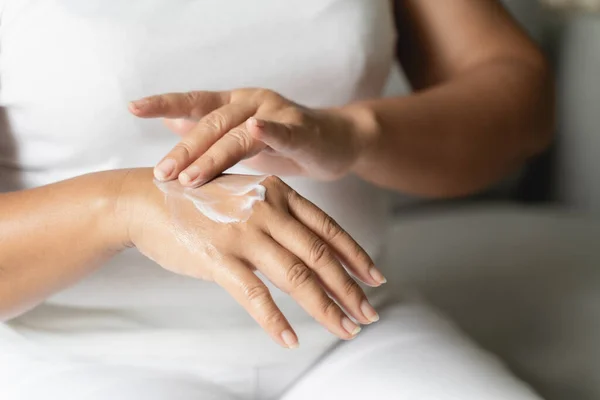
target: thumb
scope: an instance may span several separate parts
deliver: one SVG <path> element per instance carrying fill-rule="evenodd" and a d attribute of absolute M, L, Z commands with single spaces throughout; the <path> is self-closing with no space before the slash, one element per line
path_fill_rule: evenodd
<path fill-rule="evenodd" d="M 251 136 L 267 145 L 277 152 L 284 153 L 296 153 L 304 148 L 308 139 L 307 135 L 300 132 L 301 128 L 277 122 L 263 120 L 253 117 L 247 120 L 246 127 Z"/>

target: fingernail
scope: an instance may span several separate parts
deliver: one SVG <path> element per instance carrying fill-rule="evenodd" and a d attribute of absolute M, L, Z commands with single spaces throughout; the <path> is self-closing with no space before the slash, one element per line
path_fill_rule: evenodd
<path fill-rule="evenodd" d="M 361 304 L 360 308 L 365 317 L 372 323 L 379 321 L 380 318 L 377 312 L 373 307 L 368 301 L 369 300 L 364 300 Z"/>
<path fill-rule="evenodd" d="M 168 179 L 173 172 L 176 166 L 175 160 L 168 158 L 159 163 L 154 169 L 154 175 L 157 180 L 163 181 Z"/>
<path fill-rule="evenodd" d="M 147 99 L 140 99 L 142 100 L 138 100 L 130 102 L 130 105 L 132 109 L 136 111 L 140 111 L 147 106 L 148 102 L 149 103 Z"/>
<path fill-rule="evenodd" d="M 199 177 L 200 173 L 200 168 L 196 166 L 191 166 L 191 167 L 182 172 L 179 176 L 179 179 L 182 185 L 188 185 L 192 183 Z"/>
<path fill-rule="evenodd" d="M 361 331 L 361 328 L 356 324 L 346 317 L 345 316 L 342 320 L 342 325 L 343 327 L 350 335 L 355 336 Z"/>
<path fill-rule="evenodd" d="M 383 284 L 387 283 L 387 279 L 384 276 L 376 267 L 372 267 L 369 272 L 372 278 L 379 284 Z"/>
<path fill-rule="evenodd" d="M 282 339 L 288 348 L 293 349 L 298 348 L 299 346 L 298 340 L 295 334 L 290 330 L 285 330 L 281 335 Z"/>

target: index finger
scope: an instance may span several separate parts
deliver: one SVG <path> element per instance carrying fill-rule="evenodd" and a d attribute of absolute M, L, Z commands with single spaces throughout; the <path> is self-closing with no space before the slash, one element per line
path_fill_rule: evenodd
<path fill-rule="evenodd" d="M 139 100 L 134 101 L 129 104 L 129 110 L 135 115 L 142 118 L 153 118 L 157 117 L 174 118 L 190 117 L 195 118 L 201 118 L 212 111 L 225 105 L 230 103 L 231 94 L 227 91 L 220 92 L 208 91 L 190 91 L 192 92 L 162 94 L 143 98 Z"/>
<path fill-rule="evenodd" d="M 201 185 L 212 179 L 243 160 L 251 157 L 263 150 L 265 146 L 262 142 L 256 141 L 250 137 L 244 127 L 238 126 L 227 133 L 194 161 L 191 165 L 181 172 L 179 179 L 184 186 L 189 186 L 196 187 Z"/>

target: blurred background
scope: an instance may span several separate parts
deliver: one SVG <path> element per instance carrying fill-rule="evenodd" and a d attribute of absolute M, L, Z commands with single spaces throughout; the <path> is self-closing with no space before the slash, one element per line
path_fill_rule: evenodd
<path fill-rule="evenodd" d="M 553 148 L 533 162 L 518 175 L 479 197 L 495 199 L 501 196 L 528 202 L 556 202 L 562 205 L 600 213 L 600 137 L 597 133 L 600 126 L 600 51 L 600 0 L 502 0 L 506 7 L 545 51 L 553 65 L 557 80 L 558 101 L 557 108 L 558 125 Z M 395 68 L 388 83 L 387 95 L 406 94 L 410 89 L 400 69 Z"/>
<path fill-rule="evenodd" d="M 600 400 L 600 75 L 600 0 L 503 0 L 506 7 L 545 51 L 555 70 L 557 93 L 557 125 L 554 145 L 550 150 L 530 163 L 524 170 L 487 192 L 475 197 L 451 202 L 397 202 L 397 215 L 389 245 L 388 260 L 400 263 L 399 278 L 408 287 L 414 288 L 446 314 L 481 345 L 497 355 L 518 375 L 549 400 Z M 409 89 L 399 68 L 390 77 L 388 95 L 408 93 Z"/>

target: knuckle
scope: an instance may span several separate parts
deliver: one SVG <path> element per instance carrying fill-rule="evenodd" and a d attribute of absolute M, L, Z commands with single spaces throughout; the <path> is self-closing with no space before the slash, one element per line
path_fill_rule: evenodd
<path fill-rule="evenodd" d="M 261 307 L 269 303 L 270 299 L 270 294 L 268 290 L 265 286 L 261 285 L 255 285 L 244 288 L 244 296 L 248 299 L 249 303 L 257 307 Z"/>
<path fill-rule="evenodd" d="M 188 142 L 184 141 L 180 141 L 175 147 L 176 150 L 184 155 L 185 158 L 188 159 L 192 158 L 193 152 L 194 154 L 193 145 Z"/>
<path fill-rule="evenodd" d="M 266 201 L 261 203 L 267 203 L 272 204 L 277 211 L 282 212 L 286 215 L 289 215 L 289 208 L 292 201 L 297 200 L 289 198 L 289 194 L 292 190 L 281 178 L 271 175 L 263 179 L 261 183 L 267 190 Z"/>
<path fill-rule="evenodd" d="M 166 108 L 167 108 L 168 103 L 165 97 L 163 96 L 153 96 L 149 98 L 148 97 L 147 101 L 150 106 L 154 109 L 162 110 Z"/>
<path fill-rule="evenodd" d="M 322 303 L 320 309 L 321 314 L 326 318 L 333 316 L 337 314 L 337 306 L 335 303 L 331 298 L 327 297 Z"/>
<path fill-rule="evenodd" d="M 286 280 L 289 284 L 291 288 L 291 291 L 297 290 L 305 285 L 313 279 L 313 272 L 308 268 L 300 262 L 295 262 L 286 272 Z"/>
<path fill-rule="evenodd" d="M 274 175 L 270 175 L 263 180 L 263 184 L 268 186 L 269 187 L 280 187 L 287 186 L 280 177 Z"/>
<path fill-rule="evenodd" d="M 322 223 L 322 232 L 325 237 L 329 240 L 333 240 L 336 238 L 343 232 L 341 228 L 330 216 L 324 215 Z"/>
<path fill-rule="evenodd" d="M 309 257 L 310 262 L 312 266 L 317 267 L 322 267 L 329 264 L 330 260 L 331 262 L 329 249 L 325 242 L 317 238 L 311 246 Z"/>
<path fill-rule="evenodd" d="M 183 93 L 183 97 L 184 101 L 188 103 L 189 105 L 194 106 L 196 105 L 199 99 L 199 95 L 198 92 L 192 91 L 188 92 Z"/>
<path fill-rule="evenodd" d="M 368 266 L 374 266 L 374 262 L 371 258 L 366 252 L 358 243 L 354 242 L 354 255 L 355 257 L 359 262 Z"/>
<path fill-rule="evenodd" d="M 350 245 L 350 246 L 346 252 L 345 256 L 349 259 L 354 261 L 361 267 L 369 268 L 374 266 L 374 262 L 368 253 L 364 250 L 362 246 L 353 239 L 352 240 L 351 236 L 344 232 L 345 240 L 347 239 Z"/>
<path fill-rule="evenodd" d="M 233 130 L 229 132 L 229 138 L 234 142 L 236 146 L 244 151 L 248 151 L 251 147 L 252 143 L 252 139 L 243 131 L 239 130 Z"/>
<path fill-rule="evenodd" d="M 258 215 L 262 215 L 265 221 L 267 226 L 269 225 L 268 218 L 264 218 L 268 216 L 269 218 L 277 213 L 278 208 L 268 201 L 260 201 L 253 204 L 253 213 L 257 213 Z"/>
<path fill-rule="evenodd" d="M 362 297 L 362 290 L 359 286 L 353 279 L 349 278 L 344 284 L 344 293 L 347 297 L 351 298 Z"/>
<path fill-rule="evenodd" d="M 262 319 L 262 321 L 265 326 L 269 326 L 272 327 L 281 325 L 286 322 L 282 314 L 277 310 L 274 309 L 266 313 Z"/>
<path fill-rule="evenodd" d="M 201 122 L 204 128 L 208 130 L 215 131 L 224 131 L 227 125 L 227 119 L 222 113 L 218 112 L 213 112 L 204 118 Z"/>

